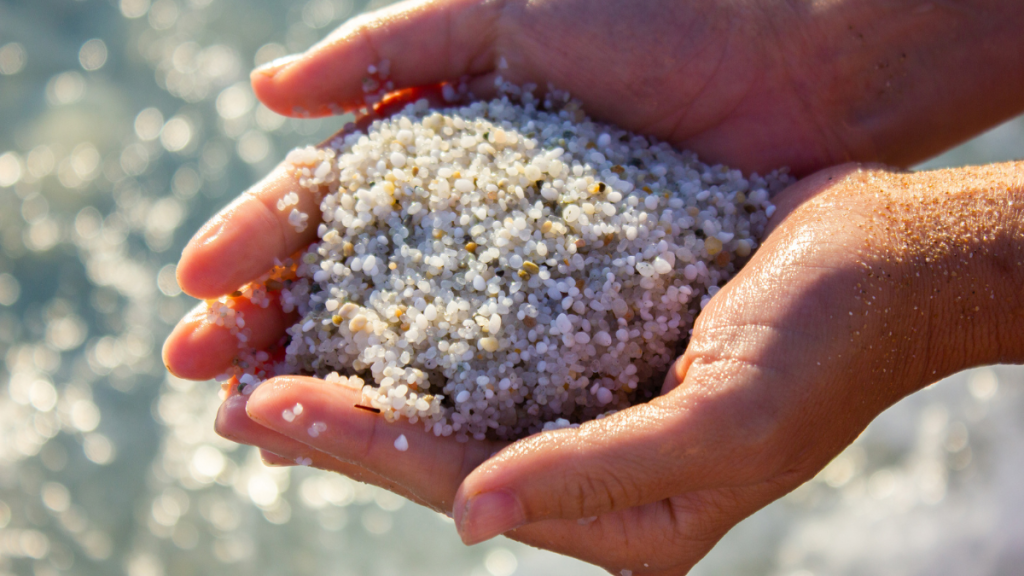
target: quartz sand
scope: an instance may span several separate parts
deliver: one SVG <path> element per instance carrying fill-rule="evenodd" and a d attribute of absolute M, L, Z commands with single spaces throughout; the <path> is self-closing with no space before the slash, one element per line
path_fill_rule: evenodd
<path fill-rule="evenodd" d="M 404 418 L 440 436 L 513 439 L 545 429 L 572 426 L 649 399 L 688 337 L 697 313 L 754 250 L 773 211 L 770 196 L 791 181 L 785 171 L 745 177 L 740 171 L 701 163 L 695 155 L 587 118 L 574 101 L 556 96 L 541 102 L 525 92 L 514 102 L 507 97 L 438 111 L 419 101 L 395 116 L 374 122 L 366 131 L 339 136 L 325 146 L 296 149 L 286 159 L 303 193 L 322 195 L 319 240 L 289 264 L 293 275 L 279 283 L 281 306 L 302 316 L 290 329 L 286 357 L 272 372 L 313 374 L 363 391 L 361 403 L 391 419 Z M 309 215 L 296 211 L 297 196 L 289 193 L 278 205 L 298 231 L 309 225 Z M 265 285 L 245 288 L 258 299 L 266 299 Z M 261 378 L 250 376 L 240 384 L 251 391 Z"/>

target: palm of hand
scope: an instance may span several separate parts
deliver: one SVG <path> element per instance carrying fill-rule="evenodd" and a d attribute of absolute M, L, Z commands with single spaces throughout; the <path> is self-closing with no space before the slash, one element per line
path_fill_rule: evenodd
<path fill-rule="evenodd" d="M 914 88 L 932 76 L 926 67 L 934 56 L 925 43 L 913 61 L 904 50 L 908 33 L 947 38 L 936 30 L 950 25 L 945 16 L 923 17 L 912 22 L 901 19 L 904 4 L 835 2 L 824 4 L 771 0 L 739 2 L 588 0 L 423 0 L 398 4 L 389 16 L 370 16 L 366 22 L 343 27 L 310 53 L 307 69 L 289 70 L 299 82 L 311 79 L 324 70 L 315 59 L 360 53 L 354 65 L 360 65 L 368 58 L 389 59 L 405 85 L 426 85 L 467 76 L 474 94 L 491 96 L 496 74 L 521 85 L 528 82 L 569 91 L 595 117 L 697 152 L 704 159 L 762 173 L 787 165 L 798 176 L 851 160 L 909 166 L 933 156 L 985 126 L 1012 115 L 1015 109 L 963 122 L 938 127 L 928 113 L 954 112 L 949 99 Z M 339 82 L 319 83 L 322 88 L 304 97 L 314 110 L 326 100 L 348 107 L 359 100 Z M 282 111 L 293 105 L 292 78 L 276 82 L 271 78 L 253 78 L 258 94 L 272 106 L 277 97 L 284 94 Z M 993 15 L 973 5 L 957 15 L 988 21 Z M 919 5 L 920 13 L 933 12 Z"/>
<path fill-rule="evenodd" d="M 830 165 L 847 153 L 833 135 L 813 124 L 832 126 L 818 105 L 797 97 L 801 81 L 785 66 L 787 56 L 803 62 L 807 58 L 786 53 L 790 48 L 762 16 L 769 2 L 756 2 L 740 7 L 718 2 L 603 2 L 550 0 L 542 2 L 507 2 L 498 23 L 494 50 L 503 55 L 510 66 L 507 75 L 515 82 L 551 83 L 581 100 L 590 114 L 693 150 L 706 157 L 726 160 L 742 169 L 766 171 L 785 165 L 801 172 L 812 166 Z"/>

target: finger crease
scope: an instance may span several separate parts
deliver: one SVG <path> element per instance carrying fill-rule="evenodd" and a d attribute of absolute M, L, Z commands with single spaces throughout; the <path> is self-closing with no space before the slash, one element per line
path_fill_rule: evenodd
<path fill-rule="evenodd" d="M 274 230 L 278 239 L 277 246 L 286 247 L 289 255 L 293 250 L 290 245 L 289 234 L 274 209 L 267 205 L 267 202 L 258 194 L 246 192 L 250 199 L 261 208 L 258 215 L 260 219 L 265 221 L 264 225 L 259 227 L 260 230 Z M 282 254 L 274 254 L 277 258 Z"/>

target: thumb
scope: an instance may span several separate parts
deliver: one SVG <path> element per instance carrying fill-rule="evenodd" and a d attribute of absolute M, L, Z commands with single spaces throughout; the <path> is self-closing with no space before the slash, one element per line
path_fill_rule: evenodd
<path fill-rule="evenodd" d="M 766 407 L 757 387 L 742 385 L 757 376 L 755 366 L 713 363 L 694 366 L 694 360 L 685 356 L 674 365 L 668 380 L 684 383 L 659 398 L 576 428 L 539 433 L 512 444 L 470 473 L 461 484 L 455 499 L 453 515 L 464 543 L 475 544 L 523 525 L 547 519 L 583 519 L 665 499 L 673 495 L 713 487 L 743 486 L 758 482 L 776 468 L 777 451 L 765 449 L 773 440 L 775 427 L 764 417 L 749 417 Z"/>

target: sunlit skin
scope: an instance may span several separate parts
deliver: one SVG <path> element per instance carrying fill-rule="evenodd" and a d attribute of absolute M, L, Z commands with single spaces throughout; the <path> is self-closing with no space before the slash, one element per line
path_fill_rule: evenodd
<path fill-rule="evenodd" d="M 407 422 L 389 424 L 376 414 L 355 408 L 357 392 L 304 377 L 276 377 L 247 397 L 228 398 L 217 417 L 217 430 L 228 439 L 260 447 L 268 464 L 287 465 L 308 457 L 314 466 L 372 483 L 453 516 L 463 540 L 471 544 L 501 534 L 588 561 L 618 573 L 683 575 L 736 523 L 813 476 L 857 436 L 877 414 L 907 394 L 966 367 L 1024 359 L 1024 163 L 914 174 L 876 165 L 837 164 L 847 159 L 909 165 L 1024 109 L 1021 47 L 1009 32 L 1024 16 L 1012 2 L 619 2 L 603 1 L 475 2 L 456 0 L 400 5 L 350 22 L 301 57 L 252 74 L 260 100 L 277 111 L 322 113 L 358 105 L 366 66 L 388 57 L 397 87 L 424 85 L 468 75 L 475 92 L 486 95 L 500 57 L 509 64 L 502 74 L 515 82 L 549 82 L 571 91 L 597 117 L 695 149 L 705 159 L 753 169 L 789 164 L 804 179 L 780 194 L 765 244 L 701 313 L 686 353 L 676 362 L 658 399 L 577 428 L 536 435 L 511 444 L 438 438 Z M 207 224 L 187 247 L 177 268 L 185 292 L 205 299 L 228 294 L 315 238 L 315 226 L 297 234 L 273 205 L 295 185 L 278 169 Z M 203 380 L 226 370 L 237 352 L 231 337 L 196 314 L 185 318 L 165 344 L 164 361 L 178 375 Z M 277 342 L 291 319 L 274 304 L 245 313 L 257 346 Z M 303 403 L 303 416 L 287 423 L 281 412 Z M 959 45 L 950 40 L 984 34 L 990 42 Z M 328 425 L 316 438 L 307 432 L 314 420 Z M 400 433 L 408 437 L 408 452 L 393 448 Z"/>

